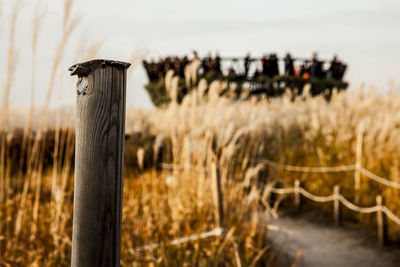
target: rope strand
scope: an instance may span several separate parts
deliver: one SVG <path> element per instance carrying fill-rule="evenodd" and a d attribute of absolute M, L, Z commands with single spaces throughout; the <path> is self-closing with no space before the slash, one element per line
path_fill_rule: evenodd
<path fill-rule="evenodd" d="M 349 201 L 342 195 L 338 195 L 333 194 L 329 196 L 317 196 L 312 194 L 304 189 L 305 188 L 300 187 L 299 192 L 306 198 L 316 202 L 328 202 L 333 201 L 338 198 L 342 204 L 351 210 L 361 213 L 372 213 L 376 212 L 381 209 L 392 221 L 398 225 L 400 225 L 400 218 L 398 217 L 385 206 L 360 207 L 354 204 Z M 282 194 L 293 193 L 295 192 L 294 188 L 271 188 L 270 192 L 278 194 Z"/>

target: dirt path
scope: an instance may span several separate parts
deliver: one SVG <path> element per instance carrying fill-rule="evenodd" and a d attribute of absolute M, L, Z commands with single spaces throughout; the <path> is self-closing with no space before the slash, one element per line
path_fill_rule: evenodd
<path fill-rule="evenodd" d="M 295 266 L 298 267 L 386 267 L 400 266 L 400 249 L 387 248 L 382 249 L 373 244 L 372 240 L 368 239 L 359 232 L 349 229 L 326 226 L 314 223 L 307 219 L 284 216 L 271 223 L 269 235 L 275 249 L 282 252 L 277 255 L 280 260 L 282 266 L 289 266 L 299 251 L 301 254 Z"/>

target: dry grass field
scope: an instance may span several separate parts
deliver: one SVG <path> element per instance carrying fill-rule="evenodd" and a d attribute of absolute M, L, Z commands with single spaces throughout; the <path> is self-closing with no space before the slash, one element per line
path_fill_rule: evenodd
<path fill-rule="evenodd" d="M 334 96 L 329 104 L 322 97 L 299 99 L 291 102 L 289 97 L 255 102 L 236 102 L 222 98 L 201 98 L 195 93 L 186 99 L 182 105 L 173 105 L 161 110 L 128 109 L 127 116 L 126 166 L 124 182 L 124 198 L 122 259 L 123 265 L 150 263 L 165 265 L 176 264 L 204 264 L 216 263 L 235 264 L 239 261 L 244 265 L 273 262 L 273 255 L 266 239 L 268 222 L 264 214 L 270 214 L 272 207 L 267 203 L 271 193 L 259 184 L 269 183 L 285 187 L 292 185 L 295 179 L 300 179 L 307 190 L 317 195 L 330 195 L 334 184 L 340 184 L 345 197 L 354 203 L 354 172 L 318 174 L 296 173 L 275 170 L 255 160 L 262 158 L 297 166 L 334 166 L 354 164 L 357 133 L 363 135 L 363 166 L 377 174 L 398 181 L 399 155 L 396 148 L 400 132 L 400 98 L 396 95 L 383 96 L 373 93 L 351 92 Z M 1 133 L 0 187 L 2 224 L 0 228 L 2 265 L 43 263 L 68 264 L 71 246 L 71 233 L 74 129 L 69 126 L 39 135 L 37 129 L 30 137 L 24 137 L 23 131 L 10 131 Z M 211 150 L 218 155 L 223 186 L 224 206 L 228 236 L 224 239 L 213 237 L 176 246 L 167 244 L 173 239 L 212 230 L 216 228 L 211 193 Z M 359 206 L 373 206 L 376 194 L 382 194 L 389 209 L 398 215 L 398 190 L 388 188 L 362 177 Z M 359 215 L 344 209 L 345 221 L 365 229 L 376 229 L 376 220 L 374 215 Z M 331 218 L 332 206 L 305 202 L 307 209 L 315 211 L 321 217 Z M 388 221 L 390 242 L 399 243 L 399 227 Z M 141 246 L 157 243 L 161 247 L 138 252 Z"/>
<path fill-rule="evenodd" d="M 278 171 L 254 160 L 264 158 L 289 165 L 302 166 L 331 166 L 354 165 L 356 160 L 356 144 L 357 136 L 362 136 L 362 166 L 372 172 L 395 182 L 399 182 L 399 155 L 397 145 L 399 138 L 400 116 L 399 118 L 400 97 L 396 94 L 381 95 L 374 92 L 353 91 L 348 93 L 337 95 L 328 103 L 322 97 L 298 99 L 291 103 L 289 96 L 279 99 L 251 102 L 235 102 L 225 99 L 210 99 L 204 102 L 195 94 L 185 100 L 181 106 L 172 105 L 165 110 L 156 110 L 149 112 L 128 112 L 128 125 L 134 125 L 132 131 L 145 131 L 149 134 L 171 137 L 173 146 L 180 147 L 172 152 L 174 160 L 185 167 L 185 159 L 191 159 L 191 166 L 199 161 L 194 158 L 204 147 L 203 139 L 212 136 L 220 152 L 221 161 L 224 165 L 223 178 L 244 180 L 253 175 L 256 180 L 276 182 L 286 187 L 292 187 L 295 179 L 299 179 L 307 190 L 316 195 L 330 195 L 335 184 L 341 185 L 342 194 L 355 204 L 354 179 L 354 172 L 324 173 L 302 173 Z M 379 193 L 383 195 L 387 207 L 397 215 L 399 214 L 398 203 L 399 190 L 382 185 L 361 175 L 361 182 L 359 206 L 369 207 L 375 205 L 375 198 Z M 345 209 L 344 216 L 348 221 L 375 229 L 375 215 L 358 215 Z M 324 212 L 325 216 L 331 216 L 332 210 L 331 204 L 314 204 L 306 202 L 305 204 Z M 397 243 L 399 239 L 399 227 L 389 221 L 389 235 L 391 241 Z"/>
<path fill-rule="evenodd" d="M 186 97 L 181 105 L 172 102 L 167 108 L 146 110 L 127 108 L 122 235 L 121 266 L 276 266 L 274 251 L 268 240 L 268 217 L 274 215 L 281 204 L 287 208 L 283 197 L 269 203 L 271 193 L 265 184 L 290 188 L 297 178 L 308 191 L 318 195 L 330 195 L 334 185 L 339 184 L 345 197 L 355 203 L 354 172 L 328 173 L 299 173 L 273 169 L 257 160 L 261 158 L 296 166 L 334 166 L 355 164 L 356 136 L 362 136 L 362 165 L 372 172 L 396 182 L 400 182 L 400 154 L 398 149 L 400 137 L 400 96 L 396 94 L 381 95 L 374 92 L 353 91 L 334 95 L 329 103 L 322 97 L 312 98 L 306 95 L 292 99 L 290 93 L 279 99 L 235 101 L 217 96 L 223 85 L 216 81 L 208 87 L 208 94 L 204 96 L 206 85 L 200 81 L 199 87 Z M 26 111 L 17 110 L 9 104 L 14 80 L 17 57 L 14 36 L 20 1 L 16 1 L 11 17 L 6 79 L 1 91 L 2 96 L 0 134 L 0 266 L 68 266 L 70 262 L 72 231 L 74 151 L 75 138 L 74 111 L 62 108 L 50 109 L 49 104 L 56 86 L 68 40 L 79 21 L 70 13 L 72 1 L 64 0 L 62 37 L 56 47 L 43 106 L 35 107 L 33 101 Z M 177 244 L 173 240 L 214 230 L 217 226 L 214 211 L 215 207 L 211 192 L 212 163 L 216 161 L 212 154 L 216 156 L 222 183 L 225 216 L 224 235 L 207 237 Z M 400 215 L 400 190 L 383 186 L 361 176 L 360 206 L 374 206 L 376 195 L 381 194 L 387 207 L 396 215 Z M 30 89 L 31 100 L 35 93 L 36 53 L 43 13 L 37 11 L 32 22 L 32 85 Z M 344 209 L 344 217 L 346 222 L 364 229 L 376 230 L 376 218 L 372 215 L 360 215 Z M 305 201 L 304 206 L 324 218 L 332 217 L 332 207 Z M 400 245 L 400 227 L 388 221 L 388 235 L 391 243 Z M 90 59 L 96 55 L 100 44 L 93 44 L 78 59 Z M 171 81 L 171 99 L 176 93 L 176 88 Z"/>

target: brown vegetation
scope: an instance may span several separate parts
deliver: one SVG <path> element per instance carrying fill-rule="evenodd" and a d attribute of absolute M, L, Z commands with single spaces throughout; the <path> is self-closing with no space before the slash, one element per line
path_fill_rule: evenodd
<path fill-rule="evenodd" d="M 127 109 L 126 167 L 124 193 L 122 262 L 123 266 L 153 264 L 165 265 L 240 265 L 244 266 L 272 264 L 270 249 L 266 240 L 266 223 L 264 215 L 272 208 L 268 205 L 269 192 L 260 183 L 272 183 L 292 186 L 295 179 L 300 179 L 307 190 L 318 195 L 330 195 L 334 184 L 341 184 L 342 195 L 351 200 L 354 196 L 354 173 L 316 174 L 287 173 L 271 169 L 254 161 L 260 157 L 292 165 L 309 166 L 332 166 L 354 164 L 356 136 L 361 133 L 364 139 L 362 165 L 377 174 L 400 182 L 400 155 L 397 148 L 400 137 L 400 99 L 398 95 L 378 95 L 372 92 L 334 95 L 329 103 L 322 98 L 299 97 L 293 101 L 289 95 L 280 99 L 242 102 L 217 97 L 224 84 L 216 82 L 209 86 L 200 80 L 198 89 L 186 97 L 181 105 L 172 102 L 166 109 L 152 110 Z M 52 118 L 53 114 L 48 108 L 68 39 L 78 20 L 70 17 L 71 1 L 65 0 L 62 35 L 54 57 L 44 107 L 39 115 L 24 122 L 19 119 L 27 114 L 10 112 L 9 99 L 16 60 L 12 37 L 14 26 L 10 29 L 10 41 L 7 78 L 2 97 L 2 105 L 0 137 L 0 266 L 53 265 L 69 265 L 71 245 L 74 135 L 73 121 L 57 124 L 53 121 L 65 121 L 60 117 Z M 227 233 L 225 238 L 209 238 L 176 246 L 168 243 L 173 239 L 214 229 L 215 223 L 210 186 L 210 151 L 214 151 L 219 159 L 222 180 Z M 400 198 L 398 190 L 384 187 L 361 177 L 360 206 L 373 206 L 376 194 L 382 194 L 388 208 L 398 215 Z M 375 219 L 368 215 L 359 216 L 347 211 L 343 215 L 358 225 L 375 229 Z M 400 242 L 400 228 L 389 223 L 389 236 L 392 242 Z M 35 55 L 40 15 L 35 17 L 32 45 Z M 330 206 L 316 206 L 311 203 L 306 203 L 311 209 L 331 215 Z M 176 99 L 176 80 L 171 80 L 168 90 L 172 99 Z M 134 249 L 152 243 L 162 244 L 158 248 L 142 251 Z M 93 45 L 88 54 L 91 58 L 98 49 L 99 45 Z M 209 91 L 206 100 L 203 93 L 206 87 Z M 32 63 L 34 81 L 35 58 Z M 17 12 L 11 19 L 15 23 Z M 34 112 L 33 103 L 29 114 Z M 33 80 L 32 96 L 35 88 Z M 70 119 L 72 113 L 66 112 Z"/>

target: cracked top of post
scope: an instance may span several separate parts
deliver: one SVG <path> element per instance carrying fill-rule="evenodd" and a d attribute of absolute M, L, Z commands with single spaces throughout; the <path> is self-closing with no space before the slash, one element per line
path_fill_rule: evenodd
<path fill-rule="evenodd" d="M 68 70 L 71 71 L 71 76 L 75 75 L 82 76 L 86 76 L 88 75 L 95 70 L 100 67 L 107 66 L 112 66 L 120 68 L 123 68 L 128 69 L 131 64 L 126 62 L 111 60 L 99 59 L 95 59 L 97 60 L 92 60 L 85 62 L 76 64 L 70 67 Z"/>

